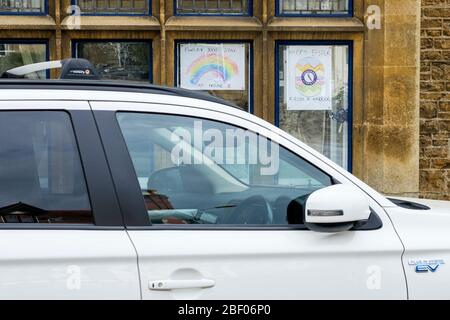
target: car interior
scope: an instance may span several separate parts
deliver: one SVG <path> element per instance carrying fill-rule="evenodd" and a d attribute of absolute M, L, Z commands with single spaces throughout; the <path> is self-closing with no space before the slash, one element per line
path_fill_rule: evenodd
<path fill-rule="evenodd" d="M 93 220 L 80 162 L 68 116 L 63 113 L 41 112 L 2 112 L 0 119 L 0 223 L 56 223 L 91 224 Z"/>
<path fill-rule="evenodd" d="M 311 190 L 295 188 L 264 186 L 248 186 L 246 190 L 219 192 L 215 191 L 218 189 L 203 171 L 203 165 L 183 165 L 180 166 L 162 169 L 155 172 L 148 178 L 148 188 L 144 195 L 146 202 L 152 204 L 160 197 L 165 197 L 165 206 L 153 211 L 154 207 L 147 205 L 152 224 L 158 224 L 170 222 L 169 224 L 222 224 L 239 225 L 243 224 L 258 225 L 271 225 L 302 224 L 302 207 L 305 195 L 310 194 Z"/>
<path fill-rule="evenodd" d="M 303 223 L 303 207 L 307 196 L 316 190 L 333 184 L 330 177 L 286 149 L 281 150 L 282 173 L 263 177 L 259 174 L 260 164 L 228 165 L 219 164 L 211 159 L 204 160 L 205 155 L 190 143 L 178 144 L 181 149 L 193 159 L 204 159 L 202 161 L 187 163 L 174 163 L 171 158 L 171 153 L 177 145 L 171 134 L 177 129 L 170 124 L 155 120 L 155 123 L 128 123 L 120 122 L 139 180 L 151 223 L 155 225 L 162 224 L 204 224 L 227 225 L 286 225 Z M 283 175 L 285 180 L 297 175 L 304 177 L 303 180 L 297 179 L 298 184 L 282 183 L 279 175 Z M 239 169 L 240 173 L 246 172 L 245 178 L 235 176 L 235 169 Z"/>

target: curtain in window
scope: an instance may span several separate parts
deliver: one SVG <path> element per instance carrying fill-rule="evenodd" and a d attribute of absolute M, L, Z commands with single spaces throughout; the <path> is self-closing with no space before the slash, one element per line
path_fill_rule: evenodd
<path fill-rule="evenodd" d="M 342 14 L 348 13 L 349 9 L 349 0 L 279 0 L 280 10 L 282 14 Z"/>

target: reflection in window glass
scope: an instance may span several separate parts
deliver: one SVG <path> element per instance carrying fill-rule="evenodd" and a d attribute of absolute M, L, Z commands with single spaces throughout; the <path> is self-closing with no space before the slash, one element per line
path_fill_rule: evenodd
<path fill-rule="evenodd" d="M 351 112 L 351 103 L 349 99 L 349 45 L 318 46 L 282 45 L 279 48 L 279 99 L 278 104 L 280 128 L 304 142 L 329 158 L 344 168 L 349 168 L 349 127 L 349 112 Z"/>
<path fill-rule="evenodd" d="M 116 15 L 125 14 L 148 14 L 149 10 L 150 0 L 78 0 L 77 3 L 81 10 L 81 14 L 118 14 Z"/>
<path fill-rule="evenodd" d="M 177 75 L 177 85 L 186 89 L 204 91 L 234 103 L 238 107 L 245 111 L 250 111 L 250 95 L 251 69 L 250 60 L 251 48 L 249 43 L 183 43 L 177 45 L 178 56 Z"/>
<path fill-rule="evenodd" d="M 133 162 L 151 223 L 156 224 L 276 225 L 303 224 L 304 201 L 311 193 L 332 184 L 331 178 L 323 172 L 297 155 L 255 133 L 224 123 L 202 119 L 179 116 L 155 114 L 119 113 L 118 120 Z"/>
<path fill-rule="evenodd" d="M 45 13 L 45 0 L 23 0 L 19 1 L 15 0 L 0 0 L 0 13 L 7 13 L 11 14 L 20 13 Z"/>
<path fill-rule="evenodd" d="M 237 14 L 239 15 L 248 14 L 249 9 L 249 5 L 248 0 L 177 0 L 176 5 L 176 12 L 179 14 L 215 14 L 228 15 Z"/>
<path fill-rule="evenodd" d="M 117 80 L 124 80 L 144 82 L 149 82 L 150 78 L 150 66 L 151 44 L 147 42 L 126 42 L 112 41 L 110 42 L 81 42 L 75 43 L 76 57 L 86 59 L 90 61 L 99 73 L 102 79 Z"/>
<path fill-rule="evenodd" d="M 350 10 L 350 0 L 279 0 L 278 3 L 279 7 L 279 11 L 281 14 L 302 15 L 323 15 L 344 14 L 348 14 Z"/>
<path fill-rule="evenodd" d="M 18 43 L 17 42 L 11 43 L 2 43 L 0 39 L 0 74 L 10 69 L 28 64 L 43 62 L 47 60 L 47 44 Z M 47 73 L 44 71 L 40 71 L 40 72 L 28 74 L 25 78 L 36 79 L 44 79 L 47 77 Z"/>
<path fill-rule="evenodd" d="M 16 223 L 20 222 L 43 223 L 65 223 L 80 224 L 93 223 L 91 210 L 85 182 L 77 147 L 70 120 L 69 115 L 63 112 L 27 112 L 0 112 L 0 209 L 0 223 Z M 6 212 L 3 208 L 20 203 L 36 208 L 30 210 L 22 208 Z M 20 210 L 24 214 L 16 214 Z"/>

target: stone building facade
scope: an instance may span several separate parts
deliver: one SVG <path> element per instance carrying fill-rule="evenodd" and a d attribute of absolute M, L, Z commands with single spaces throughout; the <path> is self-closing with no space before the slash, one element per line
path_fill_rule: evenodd
<path fill-rule="evenodd" d="M 450 0 L 422 0 L 421 41 L 421 110 L 420 115 L 421 119 L 420 140 L 420 189 L 422 197 L 450 200 L 450 78 Z"/>
<path fill-rule="evenodd" d="M 0 2 L 0 72 L 17 64 L 74 57 L 89 58 L 105 78 L 149 82 L 157 84 L 183 86 L 183 63 L 193 57 L 189 53 L 205 50 L 234 50 L 241 60 L 243 77 L 235 83 L 232 90 L 210 90 L 210 92 L 235 102 L 239 107 L 281 127 L 342 165 L 376 189 L 387 194 L 409 195 L 448 199 L 450 186 L 448 134 L 449 126 L 448 88 L 449 33 L 448 28 L 449 0 L 155 0 L 129 0 L 115 1 L 93 0 L 25 0 L 21 2 L 5 0 Z M 291 103 L 289 93 L 290 75 L 289 60 L 304 61 L 305 54 L 315 51 L 327 56 L 322 62 L 333 70 L 328 76 L 331 84 L 329 105 L 321 104 L 315 111 L 307 110 L 308 105 Z M 56 77 L 58 73 L 52 72 L 37 77 Z"/>

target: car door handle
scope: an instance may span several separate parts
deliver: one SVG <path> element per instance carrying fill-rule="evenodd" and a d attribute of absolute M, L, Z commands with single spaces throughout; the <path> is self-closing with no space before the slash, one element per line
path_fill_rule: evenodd
<path fill-rule="evenodd" d="M 162 291 L 166 290 L 181 289 L 205 288 L 209 288 L 215 286 L 215 281 L 208 279 L 201 279 L 199 280 L 158 280 L 149 282 L 149 289 L 152 290 Z"/>

